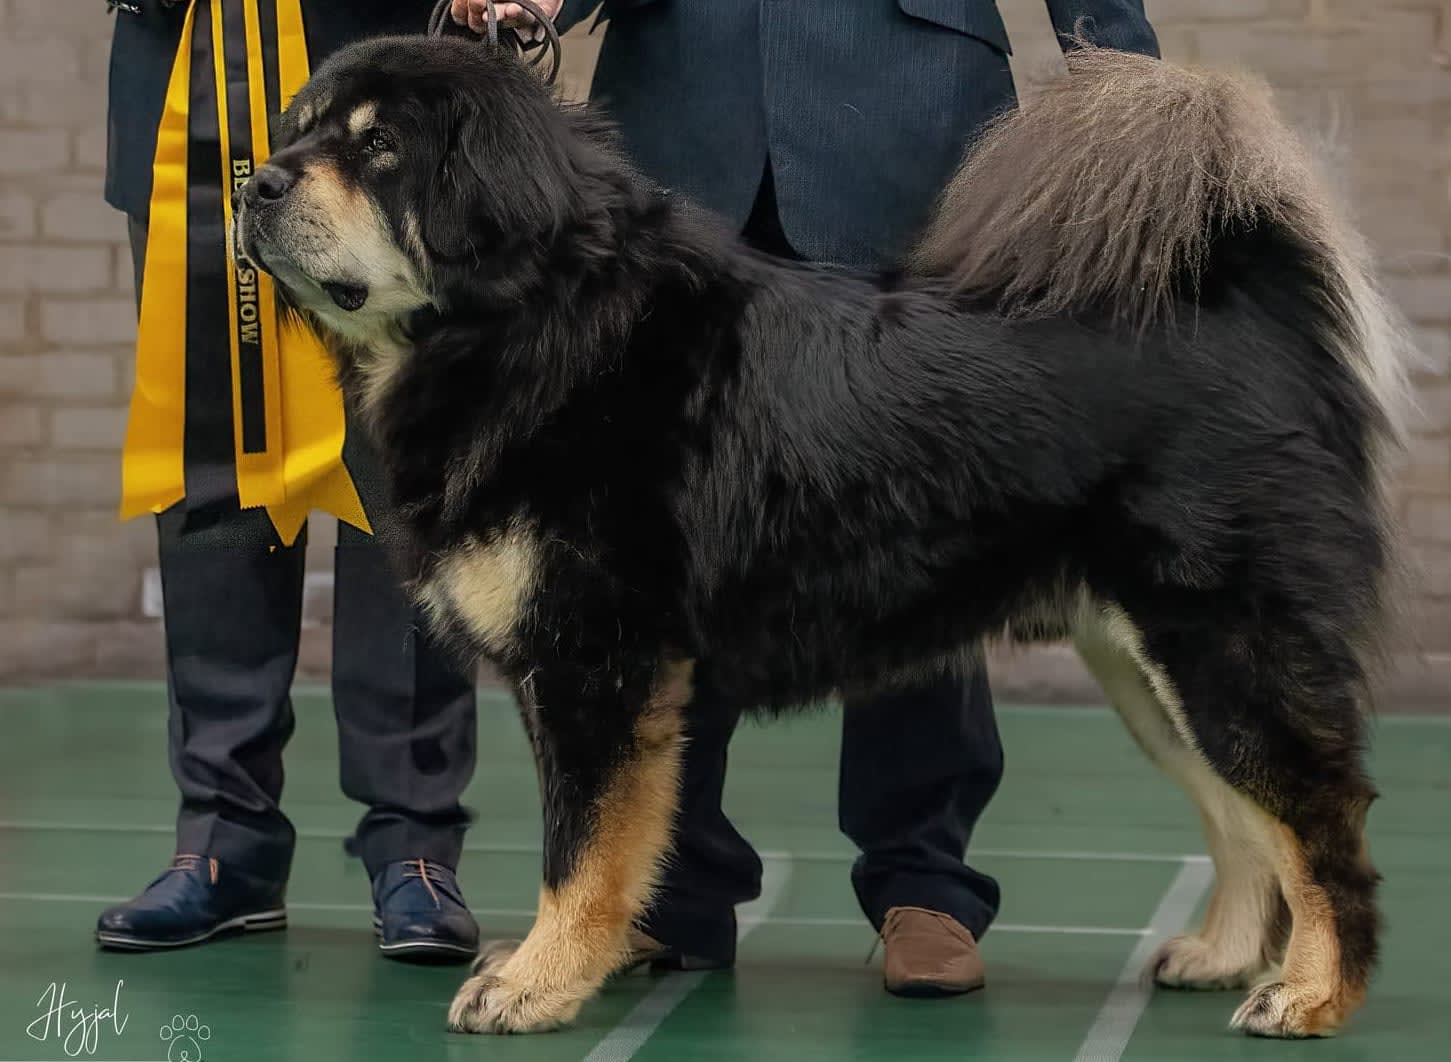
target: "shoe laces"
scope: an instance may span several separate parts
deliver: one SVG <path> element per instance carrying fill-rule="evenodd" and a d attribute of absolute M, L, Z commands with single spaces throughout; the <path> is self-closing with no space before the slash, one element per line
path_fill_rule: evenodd
<path fill-rule="evenodd" d="M 420 878 L 428 891 L 436 907 L 442 909 L 442 904 L 435 886 L 434 880 L 436 876 L 442 884 L 443 876 L 450 873 L 447 868 L 421 858 L 404 862 L 403 878 Z"/>
<path fill-rule="evenodd" d="M 216 885 L 219 879 L 219 863 L 217 859 L 190 853 L 177 853 L 167 870 L 167 874 L 174 871 L 190 872 L 201 869 L 203 862 L 207 865 L 210 883 Z"/>
<path fill-rule="evenodd" d="M 889 911 L 882 925 L 875 935 L 870 949 L 864 961 L 864 965 L 871 963 L 878 949 L 884 942 L 888 933 L 892 931 L 900 917 L 900 913 L 904 908 L 894 908 Z"/>

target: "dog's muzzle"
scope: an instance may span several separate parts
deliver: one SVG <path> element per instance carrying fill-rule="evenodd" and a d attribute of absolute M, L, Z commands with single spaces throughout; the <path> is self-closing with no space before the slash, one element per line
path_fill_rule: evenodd
<path fill-rule="evenodd" d="M 298 273 L 309 278 L 344 312 L 354 312 L 363 308 L 369 297 L 369 286 L 346 280 L 325 280 L 310 276 L 305 268 L 286 252 L 285 243 L 276 238 L 276 229 L 286 224 L 285 215 L 280 215 L 297 181 L 296 175 L 287 169 L 269 164 L 263 166 L 233 194 L 234 229 L 232 238 L 233 252 L 237 258 L 248 260 L 286 285 L 288 278 L 273 265 L 281 265 L 284 260 Z"/>

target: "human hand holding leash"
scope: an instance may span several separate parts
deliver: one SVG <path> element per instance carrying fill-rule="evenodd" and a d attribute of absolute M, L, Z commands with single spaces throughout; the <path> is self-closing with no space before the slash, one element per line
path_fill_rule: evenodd
<path fill-rule="evenodd" d="M 536 42 L 544 39 L 545 32 L 534 15 L 518 3 L 496 2 L 494 5 L 500 27 L 514 27 L 524 41 Z M 460 25 L 466 25 L 476 33 L 484 34 L 488 28 L 487 0 L 452 0 L 451 14 L 454 21 Z M 552 20 L 563 5 L 564 0 L 536 0 L 536 6 Z"/>
<path fill-rule="evenodd" d="M 547 57 L 550 61 L 543 79 L 547 85 L 554 85 L 562 66 L 562 45 L 552 20 L 562 6 L 563 0 L 522 0 L 501 3 L 496 0 L 437 0 L 428 22 L 428 36 L 433 37 L 446 36 L 451 25 L 510 49 L 520 57 L 532 52 L 528 65 L 536 67 Z M 520 22 L 509 23 L 503 16 L 509 11 L 517 12 L 530 21 L 527 26 Z M 464 18 L 458 17 L 461 6 L 466 10 Z M 481 24 L 477 13 L 482 10 Z"/>

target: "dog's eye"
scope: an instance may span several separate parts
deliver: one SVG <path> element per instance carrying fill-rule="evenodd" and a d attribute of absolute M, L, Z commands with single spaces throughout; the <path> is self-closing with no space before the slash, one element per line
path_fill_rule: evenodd
<path fill-rule="evenodd" d="M 364 145 L 365 152 L 370 155 L 377 155 L 389 153 L 396 149 L 396 142 L 390 133 L 382 129 L 373 129 L 365 134 Z"/>

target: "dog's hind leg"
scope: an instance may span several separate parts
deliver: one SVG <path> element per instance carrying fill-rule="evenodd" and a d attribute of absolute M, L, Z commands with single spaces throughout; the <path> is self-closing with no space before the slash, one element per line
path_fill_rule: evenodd
<path fill-rule="evenodd" d="M 1261 732 L 1234 739 L 1232 748 L 1222 746 L 1210 753 L 1241 788 L 1253 793 L 1278 821 L 1275 832 L 1278 876 L 1292 922 L 1279 977 L 1254 988 L 1232 1019 L 1233 1026 L 1256 1035 L 1291 1037 L 1332 1035 L 1363 1001 L 1378 952 L 1380 918 L 1375 897 L 1379 877 L 1370 860 L 1365 830 L 1367 813 L 1376 793 L 1361 764 L 1357 682 L 1307 693 L 1305 676 L 1289 669 L 1277 682 L 1280 705 L 1299 705 L 1287 716 L 1264 715 Z M 1323 726 L 1315 718 L 1334 720 Z"/>
<path fill-rule="evenodd" d="M 668 661 L 640 676 L 577 666 L 537 669 L 521 689 L 521 707 L 535 747 L 544 807 L 544 877 L 536 923 L 518 948 L 487 948 L 449 1009 L 449 1027 L 455 1031 L 512 1033 L 544 1030 L 567 1023 L 624 959 L 629 927 L 647 902 L 670 838 L 676 806 L 683 711 L 691 696 L 691 664 Z"/>
<path fill-rule="evenodd" d="M 1143 664 L 1138 635 L 1120 612 L 1111 608 L 1082 615 L 1074 631 L 1076 647 L 1131 733 L 1148 757 L 1185 789 L 1198 807 L 1215 870 L 1215 883 L 1200 931 L 1167 940 L 1150 963 L 1154 979 L 1163 986 L 1192 989 L 1245 988 L 1272 966 L 1284 934 L 1283 907 L 1277 875 L 1273 820 L 1220 777 L 1193 744 L 1175 704 L 1167 704 Z"/>
<path fill-rule="evenodd" d="M 1178 603 L 1161 620 L 1140 630 L 1124 621 L 1124 637 L 1187 744 L 1197 749 L 1213 772 L 1250 803 L 1239 805 L 1245 813 L 1222 821 L 1229 852 L 1262 862 L 1269 856 L 1291 921 L 1281 970 L 1273 978 L 1255 987 L 1231 1020 L 1236 1028 L 1267 1037 L 1301 1037 L 1331 1035 L 1362 1002 L 1376 957 L 1379 919 L 1374 896 L 1379 878 L 1370 863 L 1364 834 L 1365 816 L 1375 793 L 1362 767 L 1362 715 L 1359 701 L 1364 678 L 1354 646 L 1334 629 L 1301 622 L 1284 609 L 1272 624 L 1250 610 L 1235 609 L 1236 626 Z"/>

